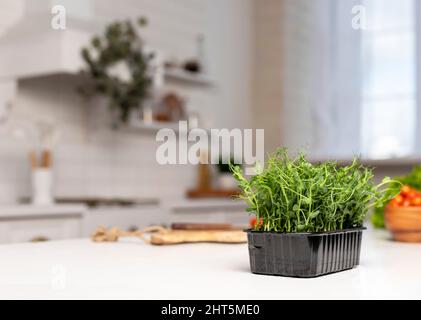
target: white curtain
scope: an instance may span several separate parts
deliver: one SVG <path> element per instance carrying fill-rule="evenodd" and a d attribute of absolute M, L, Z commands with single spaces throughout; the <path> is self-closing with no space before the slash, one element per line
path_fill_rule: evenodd
<path fill-rule="evenodd" d="M 351 22 L 353 18 L 352 13 L 352 8 L 360 3 L 356 0 L 340 0 L 342 1 L 331 0 L 333 8 L 332 31 L 332 78 L 331 83 L 332 85 L 330 93 L 332 97 L 331 101 L 333 130 L 332 135 L 332 144 L 330 148 L 332 151 L 332 155 L 340 157 L 348 157 L 360 153 L 361 115 L 361 36 L 360 30 L 353 29 Z"/>
<path fill-rule="evenodd" d="M 416 61 L 417 67 L 416 65 L 417 70 L 416 75 L 417 73 L 416 80 L 416 93 L 417 91 L 416 97 L 417 101 L 416 106 L 417 104 L 416 113 L 416 129 L 415 146 L 414 154 L 418 156 L 421 155 L 421 1 L 415 1 L 415 26 L 416 30 L 415 34 L 416 40 Z"/>
<path fill-rule="evenodd" d="M 290 19 L 289 24 L 293 23 L 296 26 L 286 26 L 285 46 L 289 52 L 286 56 L 285 88 L 284 115 L 286 123 L 285 141 L 288 146 L 297 149 L 308 146 L 312 158 L 347 158 L 360 152 L 360 125 L 361 85 L 360 58 L 361 39 L 360 31 L 352 28 L 352 8 L 360 2 L 356 0 L 287 0 L 286 15 L 301 13 L 298 19 Z M 299 68 L 295 71 L 298 75 L 291 76 L 294 72 L 294 67 L 301 64 L 309 63 L 307 68 Z"/>

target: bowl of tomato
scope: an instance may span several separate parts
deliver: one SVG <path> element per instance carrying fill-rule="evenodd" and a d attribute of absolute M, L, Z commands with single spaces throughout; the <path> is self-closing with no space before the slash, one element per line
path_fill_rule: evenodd
<path fill-rule="evenodd" d="M 385 208 L 385 221 L 387 229 L 391 232 L 394 240 L 406 242 L 421 242 L 421 192 L 406 185 L 401 188 L 400 193 L 393 198 Z"/>

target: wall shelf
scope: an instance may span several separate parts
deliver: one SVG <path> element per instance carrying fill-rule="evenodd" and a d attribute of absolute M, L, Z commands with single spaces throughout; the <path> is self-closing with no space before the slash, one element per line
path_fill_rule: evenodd
<path fill-rule="evenodd" d="M 167 128 L 176 131 L 174 132 L 178 132 L 179 128 L 178 127 L 178 123 L 164 122 L 153 122 L 151 123 L 141 123 L 125 125 L 119 127 L 119 130 L 121 130 L 125 132 L 149 132 L 147 131 L 154 132 L 161 130 L 159 129 L 163 129 Z"/>
<path fill-rule="evenodd" d="M 174 131 L 175 132 L 179 132 L 179 126 L 178 122 L 154 122 L 150 123 L 140 123 L 124 125 L 121 126 L 117 129 L 126 132 L 131 133 L 144 132 L 156 132 L 162 129 L 169 129 Z M 210 129 L 198 128 L 196 129 L 206 130 L 206 133 L 210 134 Z M 192 131 L 197 130 L 195 129 L 189 129 L 188 132 Z"/>
<path fill-rule="evenodd" d="M 214 80 L 208 76 L 203 74 L 196 74 L 188 72 L 183 70 L 175 69 L 166 69 L 164 75 L 166 82 L 176 82 L 185 83 L 193 85 L 204 86 L 213 86 L 214 84 Z"/>
<path fill-rule="evenodd" d="M 15 81 L 24 79 L 42 77 L 60 74 L 78 75 L 80 71 L 85 65 L 80 52 L 82 47 L 87 46 L 91 41 L 92 36 L 96 33 L 101 32 L 102 28 L 99 23 L 88 23 L 79 19 L 68 19 L 69 28 L 64 31 L 55 31 L 43 22 L 49 20 L 43 15 L 35 18 L 37 27 L 33 27 L 34 21 L 21 23 L 0 40 L 0 80 L 7 81 Z M 164 70 L 164 83 L 175 83 L 196 86 L 207 87 L 214 85 L 214 80 L 205 74 L 196 74 L 180 69 L 173 68 Z"/>

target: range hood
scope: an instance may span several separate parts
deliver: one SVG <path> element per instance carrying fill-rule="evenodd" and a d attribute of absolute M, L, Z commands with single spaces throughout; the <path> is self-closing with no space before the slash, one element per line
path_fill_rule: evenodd
<path fill-rule="evenodd" d="M 82 62 L 80 51 L 82 47 L 88 45 L 91 38 L 97 28 L 91 23 L 77 19 L 67 18 L 65 30 L 55 30 L 50 26 L 51 16 L 45 15 L 38 15 L 23 23 L 16 26 L 0 38 L 0 81 L 16 81 L 22 79 L 43 76 L 60 73 L 76 73 L 82 68 Z"/>
<path fill-rule="evenodd" d="M 0 125 L 9 107 L 14 101 L 18 88 L 17 84 L 19 80 L 65 73 L 75 74 L 82 68 L 82 61 L 79 49 L 89 44 L 91 37 L 101 29 L 101 24 L 92 18 L 93 1 L 89 0 L 44 0 L 40 1 L 26 0 L 3 0 L 1 9 L 7 10 L 8 14 L 0 25 Z M 65 7 L 66 13 L 66 28 L 62 30 L 54 30 L 50 24 L 54 16 L 52 9 L 55 5 L 61 5 Z"/>

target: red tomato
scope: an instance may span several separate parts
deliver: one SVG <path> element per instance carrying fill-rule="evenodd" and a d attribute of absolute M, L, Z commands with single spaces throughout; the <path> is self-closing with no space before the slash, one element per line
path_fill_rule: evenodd
<path fill-rule="evenodd" d="M 399 202 L 398 204 L 395 199 L 392 199 L 389 203 L 388 205 L 392 207 L 398 207 L 399 206 Z"/>
<path fill-rule="evenodd" d="M 411 187 L 407 185 L 404 185 L 401 189 L 401 194 L 405 196 L 411 192 Z"/>
<path fill-rule="evenodd" d="M 421 196 L 421 194 L 418 192 L 414 190 L 411 190 L 407 195 L 407 197 L 411 199 L 414 198 Z"/>
<path fill-rule="evenodd" d="M 420 196 L 416 196 L 418 197 L 413 197 L 415 198 L 411 199 L 411 205 L 414 206 L 421 206 L 421 198 Z"/>
<path fill-rule="evenodd" d="M 404 200 L 402 204 L 402 206 L 407 207 L 411 205 L 411 202 L 408 200 Z"/>
<path fill-rule="evenodd" d="M 394 201 L 398 204 L 399 204 L 403 203 L 404 199 L 404 197 L 400 194 L 399 194 L 393 198 Z"/>

